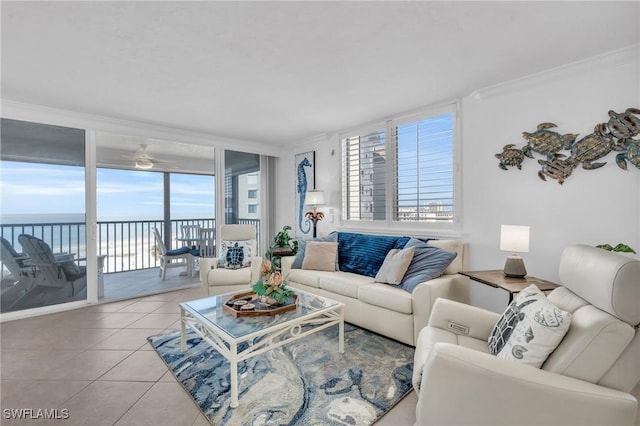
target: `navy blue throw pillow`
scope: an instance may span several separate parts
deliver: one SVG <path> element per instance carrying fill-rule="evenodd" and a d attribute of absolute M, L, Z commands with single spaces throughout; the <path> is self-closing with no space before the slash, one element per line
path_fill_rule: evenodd
<path fill-rule="evenodd" d="M 416 286 L 421 283 L 438 277 L 442 275 L 446 269 L 456 257 L 457 253 L 430 246 L 419 240 L 413 238 L 406 244 L 405 248 L 415 247 L 414 257 L 399 286 L 401 288 L 412 293 Z"/>
<path fill-rule="evenodd" d="M 407 237 L 388 236 L 354 233 L 338 232 L 338 250 L 340 271 L 349 272 L 371 277 L 375 277 L 378 271 L 382 265 L 387 254 L 392 249 L 402 249 L 411 238 Z"/>

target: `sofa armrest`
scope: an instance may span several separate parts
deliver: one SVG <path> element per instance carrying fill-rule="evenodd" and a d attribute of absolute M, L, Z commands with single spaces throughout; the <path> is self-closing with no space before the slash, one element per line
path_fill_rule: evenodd
<path fill-rule="evenodd" d="M 215 257 L 216 258 L 208 257 L 204 257 L 199 259 L 199 265 L 200 279 L 202 283 L 206 286 L 208 286 L 208 281 L 207 279 L 209 271 L 218 267 L 219 258 Z"/>
<path fill-rule="evenodd" d="M 633 425 L 637 408 L 637 401 L 632 395 L 569 377 L 509 361 L 471 349 L 447 343 L 436 343 L 427 360 L 422 379 L 416 413 L 417 425 L 452 425 L 481 424 L 502 425 L 525 424 L 548 425 L 569 424 L 592 425 Z"/>
<path fill-rule="evenodd" d="M 440 277 L 421 283 L 415 288 L 412 294 L 412 309 L 414 320 L 414 341 L 417 341 L 417 336 L 420 330 L 425 327 L 428 323 L 434 303 L 439 298 L 443 298 L 466 302 L 468 299 L 468 278 L 459 274 L 445 274 Z"/>
<path fill-rule="evenodd" d="M 429 326 L 438 328 L 460 334 L 464 334 L 476 339 L 487 341 L 494 327 L 501 315 L 484 309 L 461 303 L 451 300 L 441 298 L 435 301 L 428 324 Z M 449 323 L 454 323 L 462 326 L 468 329 L 467 333 L 457 331 L 449 328 Z"/>
<path fill-rule="evenodd" d="M 281 271 L 282 275 L 286 280 L 286 278 L 289 274 L 290 273 L 292 268 L 291 268 L 296 256 L 282 256 L 281 259 Z"/>
<path fill-rule="evenodd" d="M 251 281 L 250 286 L 251 286 L 259 280 L 261 276 L 261 269 L 262 257 L 260 256 L 256 256 L 252 258 L 251 265 Z"/>

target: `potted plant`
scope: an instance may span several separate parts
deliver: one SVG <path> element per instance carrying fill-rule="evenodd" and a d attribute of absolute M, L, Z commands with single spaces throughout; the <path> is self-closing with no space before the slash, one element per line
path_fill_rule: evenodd
<path fill-rule="evenodd" d="M 265 254 L 265 258 L 273 264 L 273 268 L 279 271 L 281 268 L 281 256 L 295 255 L 298 247 L 298 242 L 290 237 L 289 232 L 292 228 L 286 224 L 274 237 L 273 242 Z"/>
<path fill-rule="evenodd" d="M 604 250 L 615 252 L 628 253 L 636 254 L 636 251 L 634 249 L 627 245 L 622 243 L 618 243 L 615 247 L 610 245 L 611 244 L 603 244 L 595 246 Z"/>
<path fill-rule="evenodd" d="M 280 304 L 284 304 L 290 301 L 290 297 L 293 293 L 293 291 L 287 287 L 287 283 L 283 278 L 280 270 L 275 267 L 274 263 L 268 260 L 264 260 L 261 265 L 261 277 L 252 287 L 253 291 L 262 298 L 258 299 L 261 303 L 265 303 L 269 305 Z"/>
<path fill-rule="evenodd" d="M 292 239 L 289 232 L 292 228 L 286 224 L 274 237 L 273 242 L 265 253 L 265 259 L 262 263 L 261 268 L 261 277 L 252 287 L 253 291 L 260 296 L 263 301 L 272 304 L 278 303 L 283 304 L 287 302 L 293 293 L 291 289 L 287 288 L 287 284 L 281 273 L 281 256 L 288 255 L 292 255 L 297 252 L 298 242 Z"/>

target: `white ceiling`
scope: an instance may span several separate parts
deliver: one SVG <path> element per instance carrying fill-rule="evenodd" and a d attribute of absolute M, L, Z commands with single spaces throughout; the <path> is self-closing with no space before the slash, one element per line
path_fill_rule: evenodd
<path fill-rule="evenodd" d="M 438 102 L 470 94 L 474 90 L 638 43 L 640 39 L 640 2 L 628 2 L 162 2 L 2 2 L 2 98 L 6 99 L 278 145 L 293 144 L 322 133 L 330 133 Z"/>

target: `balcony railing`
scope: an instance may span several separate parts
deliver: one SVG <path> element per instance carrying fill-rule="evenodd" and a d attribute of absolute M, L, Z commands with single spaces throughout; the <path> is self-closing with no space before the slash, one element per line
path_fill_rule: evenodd
<path fill-rule="evenodd" d="M 97 232 L 98 256 L 105 256 L 103 273 L 107 273 L 131 271 L 159 267 L 159 262 L 153 229 L 158 228 L 163 236 L 164 220 L 139 220 L 137 221 L 98 221 L 97 226 Z M 63 252 L 74 253 L 76 259 L 86 259 L 86 228 L 85 223 L 80 222 L 56 223 L 0 224 L 0 235 L 11 243 L 17 251 L 21 251 L 18 241 L 19 234 L 29 234 L 41 239 L 48 243 L 54 253 Z M 200 219 L 181 219 L 171 220 L 171 248 L 174 249 L 184 245 L 175 238 L 181 235 L 180 231 L 182 225 L 199 225 L 203 228 L 215 228 L 215 218 L 202 218 Z M 255 224 L 259 235 L 260 229 L 260 219 L 240 219 L 237 223 L 244 223 Z M 5 276 L 6 272 L 3 267 L 1 277 Z"/>

